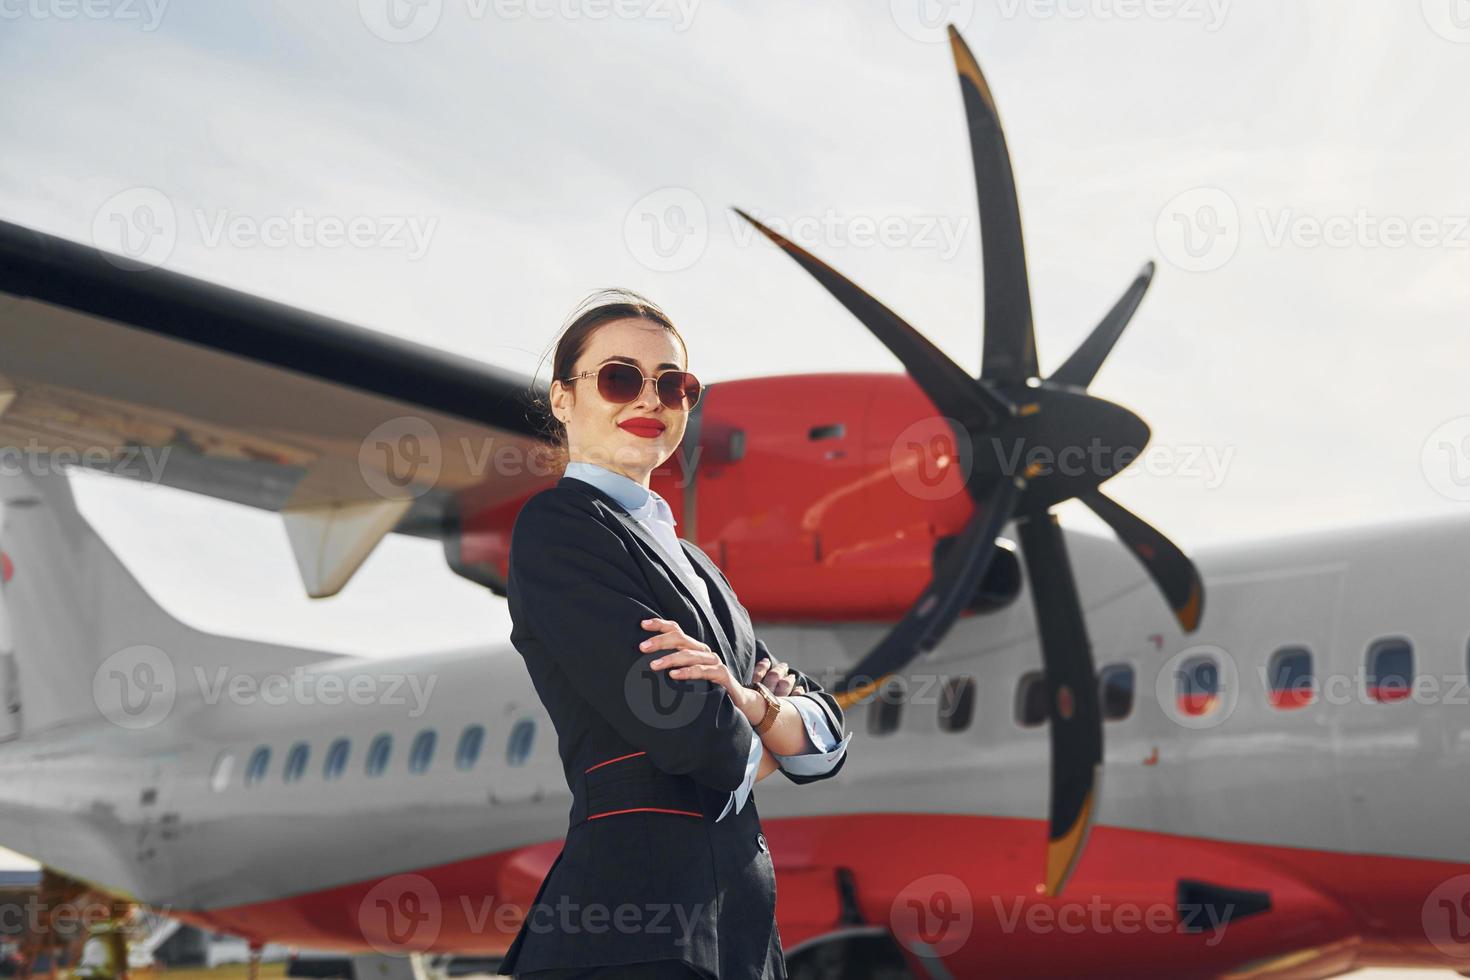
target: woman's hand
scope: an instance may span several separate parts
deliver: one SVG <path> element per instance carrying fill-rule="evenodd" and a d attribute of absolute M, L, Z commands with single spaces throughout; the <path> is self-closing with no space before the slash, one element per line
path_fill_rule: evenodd
<path fill-rule="evenodd" d="M 748 689 L 733 676 L 726 665 L 707 645 L 688 636 L 676 622 L 666 619 L 652 618 L 642 621 L 643 626 L 660 634 L 649 638 L 639 646 L 642 652 L 670 651 L 656 657 L 649 665 L 654 669 L 669 670 L 671 677 L 682 679 L 705 679 L 725 689 L 739 707 L 748 703 L 748 696 L 759 699 L 759 694 Z"/>
<path fill-rule="evenodd" d="M 788 676 L 788 664 L 782 661 L 772 665 L 769 659 L 763 657 L 755 664 L 754 671 L 755 682 L 762 684 L 778 697 L 789 694 L 803 694 L 806 690 L 800 685 L 795 685 L 793 677 Z"/>

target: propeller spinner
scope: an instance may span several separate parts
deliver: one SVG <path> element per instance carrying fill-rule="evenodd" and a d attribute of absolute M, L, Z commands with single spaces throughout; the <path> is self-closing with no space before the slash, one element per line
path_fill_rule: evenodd
<path fill-rule="evenodd" d="M 1129 410 L 1085 392 L 1141 301 L 1155 271 L 1150 261 L 1118 302 L 1060 368 L 1040 380 L 1018 201 L 1008 150 L 992 93 L 966 43 L 951 25 L 949 32 L 968 124 L 978 194 L 984 286 L 984 338 L 981 374 L 974 379 L 904 320 L 824 262 L 737 208 L 740 214 L 805 269 L 895 354 L 964 444 L 975 449 L 966 488 L 975 504 L 969 523 L 935 566 L 931 581 L 901 621 L 831 691 L 844 707 L 863 700 L 894 674 L 942 639 L 978 588 L 997 549 L 996 539 L 1009 520 L 1016 519 L 1038 625 L 1048 697 L 1051 760 L 1049 838 L 1044 885 L 1046 896 L 1059 895 L 1080 857 L 1096 808 L 1102 753 L 1102 732 L 1095 670 L 1086 626 L 1064 538 L 1051 506 L 1074 498 L 1082 501 L 1110 526 L 1154 579 L 1185 633 L 1197 629 L 1203 610 L 1203 583 L 1191 560 L 1161 533 L 1101 493 L 1097 487 L 1140 454 L 1149 439 L 1149 427 Z M 1089 459 L 1087 466 L 1008 465 L 1007 461 L 1042 458 L 1061 461 L 1067 448 Z M 1100 447 L 1088 457 L 1083 447 Z"/>

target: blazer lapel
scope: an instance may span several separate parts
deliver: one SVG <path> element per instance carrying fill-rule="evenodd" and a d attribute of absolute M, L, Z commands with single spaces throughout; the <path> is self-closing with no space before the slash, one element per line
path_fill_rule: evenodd
<path fill-rule="evenodd" d="M 703 592 L 685 578 L 686 573 L 666 555 L 663 547 L 641 523 L 630 515 L 618 502 L 596 486 L 575 478 L 563 476 L 561 482 L 572 481 L 580 489 L 584 488 L 609 504 L 621 523 L 643 542 L 659 563 L 665 568 L 676 585 L 703 615 L 714 642 L 712 648 L 728 666 L 733 665 L 737 648 L 730 642 L 719 618 L 704 597 Z M 710 595 L 720 594 L 719 602 L 725 600 L 719 583 L 706 581 Z M 684 549 L 686 556 L 692 554 L 688 549 Z"/>

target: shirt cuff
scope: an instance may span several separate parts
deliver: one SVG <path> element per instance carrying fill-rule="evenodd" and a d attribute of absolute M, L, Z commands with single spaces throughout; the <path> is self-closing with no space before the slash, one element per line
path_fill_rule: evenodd
<path fill-rule="evenodd" d="M 798 775 L 822 775 L 830 772 L 845 752 L 846 747 L 852 736 L 850 731 L 837 743 L 830 734 L 820 708 L 807 697 L 800 696 L 789 699 L 803 719 L 809 741 L 813 747 L 812 751 L 785 756 L 772 753 L 784 771 Z"/>
<path fill-rule="evenodd" d="M 725 817 L 733 807 L 736 813 L 740 811 L 749 795 L 756 779 L 762 754 L 763 742 L 758 735 L 753 738 L 747 761 L 744 777 L 740 786 L 732 793 L 724 808 L 716 819 L 716 823 Z"/>

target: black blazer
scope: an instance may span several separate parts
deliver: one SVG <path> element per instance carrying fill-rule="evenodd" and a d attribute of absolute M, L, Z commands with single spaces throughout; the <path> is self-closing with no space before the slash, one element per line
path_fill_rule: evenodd
<path fill-rule="evenodd" d="M 678 959 L 723 980 L 778 980 L 787 976 L 775 915 L 775 877 L 753 792 L 741 810 L 715 820 L 741 782 L 755 732 L 724 689 L 706 680 L 677 679 L 645 665 L 654 658 L 638 646 L 656 633 L 640 625 L 646 617 L 670 618 L 717 653 L 737 677 L 749 684 L 757 658 L 771 656 L 724 576 L 703 551 L 685 539 L 680 543 L 709 589 L 708 606 L 665 557 L 652 535 L 608 494 L 583 480 L 564 476 L 557 485 L 537 493 L 522 507 L 512 530 L 507 587 L 512 639 L 556 728 L 564 773 L 573 798 L 565 841 L 500 967 L 500 973 Z M 790 673 L 822 709 L 834 739 L 843 737 L 843 710 L 818 682 L 791 666 Z M 845 754 L 830 773 L 815 777 L 781 773 L 797 784 L 829 778 L 843 767 Z"/>

